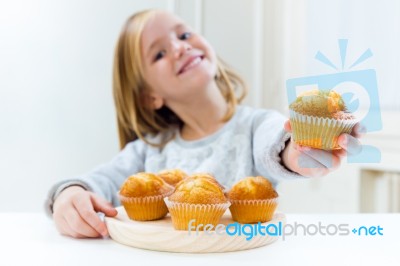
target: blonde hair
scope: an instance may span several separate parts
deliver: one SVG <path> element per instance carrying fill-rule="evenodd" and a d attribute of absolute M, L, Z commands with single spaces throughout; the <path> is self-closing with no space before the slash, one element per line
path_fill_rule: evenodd
<path fill-rule="evenodd" d="M 154 110 L 146 106 L 143 96 L 146 92 L 147 85 L 143 74 L 143 65 L 140 46 L 143 29 L 149 19 L 157 13 L 157 9 L 152 9 L 139 12 L 131 16 L 126 22 L 121 32 L 115 48 L 113 72 L 113 93 L 116 110 L 120 148 L 124 148 L 126 144 L 138 138 L 151 145 L 157 147 L 163 147 L 172 137 L 159 143 L 151 143 L 144 137 L 148 134 L 155 134 L 169 130 L 174 125 L 181 126 L 183 123 L 177 115 L 165 106 L 158 110 Z M 247 87 L 245 83 L 238 74 L 219 58 L 217 60 L 217 74 L 215 78 L 217 85 L 228 104 L 228 110 L 222 121 L 227 121 L 233 116 L 237 103 L 240 103 L 247 93 Z M 235 90 L 241 90 L 239 96 L 236 96 Z"/>

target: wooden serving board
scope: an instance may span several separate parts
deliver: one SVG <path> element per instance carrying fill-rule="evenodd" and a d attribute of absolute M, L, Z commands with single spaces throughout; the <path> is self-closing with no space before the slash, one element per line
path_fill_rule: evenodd
<path fill-rule="evenodd" d="M 208 233 L 200 231 L 191 231 L 189 236 L 189 231 L 179 231 L 174 229 L 169 214 L 164 218 L 160 220 L 142 222 L 130 220 L 122 206 L 117 208 L 119 214 L 115 217 L 105 217 L 105 221 L 110 235 L 112 239 L 122 244 L 138 248 L 159 251 L 194 253 L 201 253 L 224 252 L 243 250 L 255 248 L 267 245 L 276 241 L 280 236 L 260 235 L 254 236 L 251 240 L 247 240 L 245 235 L 237 235 L 231 236 L 224 232 L 221 236 L 212 231 Z M 265 226 L 272 223 L 278 225 L 279 221 L 284 225 L 286 220 L 284 214 L 280 213 L 276 213 L 271 221 L 261 224 Z M 226 225 L 234 222 L 228 209 L 219 222 Z"/>

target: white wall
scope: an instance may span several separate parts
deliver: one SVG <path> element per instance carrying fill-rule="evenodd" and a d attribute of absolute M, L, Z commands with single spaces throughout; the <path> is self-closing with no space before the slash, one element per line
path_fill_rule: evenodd
<path fill-rule="evenodd" d="M 114 45 L 122 25 L 129 15 L 141 9 L 152 7 L 168 7 L 169 1 L 152 1 L 62 0 L 58 1 L 44 0 L 19 0 L 5 1 L 1 0 L 0 5 L 0 199 L 0 211 L 35 211 L 42 210 L 44 200 L 50 185 L 56 181 L 84 173 L 99 164 L 108 161 L 119 150 L 116 127 L 116 122 L 111 90 L 112 61 Z"/>
<path fill-rule="evenodd" d="M 367 48 L 371 49 L 373 56 L 352 70 L 356 70 L 372 68 L 376 70 L 378 77 L 378 84 L 380 91 L 380 102 L 384 109 L 400 111 L 400 91 L 398 87 L 400 80 L 398 73 L 400 66 L 400 49 L 398 48 L 400 44 L 400 1 L 394 0 L 383 0 L 379 1 L 371 0 L 338 0 L 334 1 L 324 0 L 308 0 L 307 16 L 308 38 L 307 53 L 310 59 L 315 55 L 316 51 L 320 50 L 325 53 L 334 64 L 340 65 L 340 59 L 338 47 L 336 39 L 349 39 L 345 68 L 349 67 Z M 309 60 L 307 65 L 308 71 L 312 71 L 316 74 L 323 73 L 328 73 L 333 70 L 323 65 L 317 60 Z"/>

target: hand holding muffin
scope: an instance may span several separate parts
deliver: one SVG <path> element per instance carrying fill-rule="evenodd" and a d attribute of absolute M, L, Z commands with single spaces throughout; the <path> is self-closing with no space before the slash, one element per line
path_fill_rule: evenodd
<path fill-rule="evenodd" d="M 347 110 L 344 102 L 339 94 L 333 91 L 327 91 L 313 90 L 301 94 L 290 106 L 290 121 L 286 121 L 284 128 L 287 132 L 292 132 L 292 139 L 287 144 L 281 155 L 283 163 L 287 168 L 304 176 L 313 177 L 323 176 L 336 169 L 340 166 L 341 158 L 348 154 L 355 154 L 361 151 L 361 146 L 358 140 L 361 136 L 363 131 L 360 124 L 356 123 L 355 117 Z"/>

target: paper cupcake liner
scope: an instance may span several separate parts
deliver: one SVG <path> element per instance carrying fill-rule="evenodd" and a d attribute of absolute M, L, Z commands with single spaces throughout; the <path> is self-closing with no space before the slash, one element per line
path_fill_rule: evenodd
<path fill-rule="evenodd" d="M 274 199 L 256 200 L 230 200 L 231 204 L 229 208 L 231 212 L 233 220 L 244 224 L 263 222 L 266 222 L 272 220 L 273 216 L 278 204 L 278 198 L 272 198 Z"/>
<path fill-rule="evenodd" d="M 168 212 L 168 210 L 163 199 L 171 194 L 171 193 L 163 195 L 142 197 L 128 197 L 118 194 L 119 198 L 126 211 L 127 214 L 130 219 L 140 221 L 147 221 L 160 219 L 164 217 Z"/>
<path fill-rule="evenodd" d="M 189 221 L 194 220 L 191 224 L 191 229 L 196 230 L 197 226 L 201 224 L 198 229 L 199 231 L 203 231 L 203 226 L 211 223 L 214 227 L 218 224 L 220 219 L 230 205 L 230 202 L 218 204 L 198 204 L 180 203 L 171 201 L 166 198 L 164 200 L 169 210 L 174 228 L 177 230 L 188 230 Z"/>
<path fill-rule="evenodd" d="M 357 122 L 357 120 L 353 119 L 346 120 L 334 119 L 312 116 L 300 114 L 290 109 L 290 121 L 292 129 L 292 137 L 294 142 L 300 145 L 320 149 L 329 150 L 342 149 L 338 144 L 338 137 L 343 133 L 350 133 Z"/>

